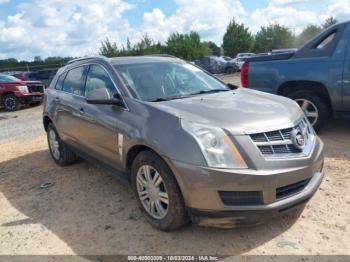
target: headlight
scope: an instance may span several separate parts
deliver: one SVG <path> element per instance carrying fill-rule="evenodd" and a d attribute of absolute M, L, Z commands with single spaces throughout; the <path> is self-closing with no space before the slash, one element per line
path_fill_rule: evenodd
<path fill-rule="evenodd" d="M 182 128 L 188 132 L 194 137 L 198 144 L 209 167 L 220 168 L 248 168 L 244 160 L 236 147 L 226 133 L 221 128 L 211 127 L 191 122 L 181 121 Z"/>
<path fill-rule="evenodd" d="M 28 89 L 29 88 L 25 85 L 21 86 L 17 86 L 18 90 L 24 93 L 29 93 Z"/>

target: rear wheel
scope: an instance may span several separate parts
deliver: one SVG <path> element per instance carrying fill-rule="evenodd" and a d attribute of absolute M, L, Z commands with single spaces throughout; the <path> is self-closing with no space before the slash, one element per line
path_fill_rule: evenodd
<path fill-rule="evenodd" d="M 226 69 L 226 73 L 229 74 L 231 74 L 235 72 L 234 68 L 232 67 L 227 67 Z"/>
<path fill-rule="evenodd" d="M 47 136 L 50 153 L 53 159 L 58 165 L 63 166 L 69 165 L 74 163 L 77 159 L 77 157 L 69 148 L 59 137 L 57 132 L 52 124 L 49 124 L 47 128 Z"/>
<path fill-rule="evenodd" d="M 138 199 L 138 201 L 146 218 L 151 225 L 158 229 L 166 231 L 177 229 L 189 221 L 186 210 L 183 198 L 173 174 L 165 162 L 156 154 L 150 151 L 143 151 L 137 155 L 132 165 L 131 172 L 131 182 Z"/>
<path fill-rule="evenodd" d="M 7 94 L 9 95 L 5 95 L 3 99 L 3 104 L 6 111 L 15 111 L 20 109 L 21 105 L 21 104 L 19 100 L 16 96 L 12 94 Z"/>
<path fill-rule="evenodd" d="M 308 92 L 298 91 L 288 95 L 288 97 L 296 101 L 303 111 L 305 115 L 314 128 L 318 130 L 325 124 L 330 115 L 331 111 L 329 103 L 322 97 L 317 94 Z"/>

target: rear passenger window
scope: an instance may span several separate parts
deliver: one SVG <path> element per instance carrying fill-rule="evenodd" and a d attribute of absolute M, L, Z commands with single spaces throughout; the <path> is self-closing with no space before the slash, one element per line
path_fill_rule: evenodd
<path fill-rule="evenodd" d="M 86 67 L 82 66 L 69 70 L 71 71 L 68 71 L 67 75 L 64 81 L 62 90 L 66 92 L 75 94 L 76 95 L 83 96 L 84 94 L 84 80 L 85 76 L 84 72 L 85 68 Z"/>
<path fill-rule="evenodd" d="M 85 94 L 95 89 L 103 88 L 108 90 L 110 97 L 114 97 L 116 95 L 117 91 L 111 79 L 105 69 L 98 65 L 91 65 L 87 75 L 85 90 Z"/>
<path fill-rule="evenodd" d="M 66 75 L 66 73 L 62 73 L 64 74 L 60 75 L 56 83 L 55 88 L 57 90 L 62 90 L 63 84 L 64 79 Z"/>
<path fill-rule="evenodd" d="M 334 32 L 330 34 L 322 40 L 317 44 L 316 49 L 321 49 L 329 45 L 333 40 L 335 38 L 336 32 Z"/>

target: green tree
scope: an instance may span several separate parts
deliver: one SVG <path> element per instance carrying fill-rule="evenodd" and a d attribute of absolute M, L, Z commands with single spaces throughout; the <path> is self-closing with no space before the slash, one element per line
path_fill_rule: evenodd
<path fill-rule="evenodd" d="M 301 46 L 310 40 L 317 35 L 322 31 L 322 28 L 316 25 L 308 25 L 300 34 L 297 38 L 297 43 L 299 47 Z"/>
<path fill-rule="evenodd" d="M 207 44 L 200 41 L 200 38 L 197 32 L 192 31 L 188 34 L 184 34 L 176 33 L 171 34 L 167 40 L 166 43 L 165 51 L 169 54 L 182 58 L 186 60 L 194 60 L 209 54 L 209 48 Z"/>
<path fill-rule="evenodd" d="M 247 52 L 251 51 L 254 45 L 254 39 L 252 35 L 249 31 L 248 28 L 241 24 L 236 23 L 234 19 L 229 23 L 229 24 L 223 37 L 223 42 L 222 46 L 224 50 L 224 54 L 228 56 L 235 57 L 237 53 L 243 52 Z"/>
<path fill-rule="evenodd" d="M 255 52 L 268 52 L 274 49 L 278 49 L 289 48 L 295 47 L 295 38 L 292 33 L 291 30 L 286 27 L 282 26 L 278 24 L 274 24 L 266 27 L 262 27 L 258 32 L 255 37 Z"/>
<path fill-rule="evenodd" d="M 107 37 L 106 40 L 101 43 L 101 48 L 100 46 L 99 54 L 108 57 L 113 57 L 118 56 L 120 55 L 120 51 L 119 51 L 116 43 L 114 42 L 112 43 Z"/>
<path fill-rule="evenodd" d="M 205 43 L 207 44 L 211 55 L 220 56 L 221 54 L 221 48 L 214 43 L 215 42 L 209 41 Z"/>
<path fill-rule="evenodd" d="M 334 17 L 329 17 L 329 19 L 328 17 L 322 25 L 322 28 L 325 29 L 326 29 L 331 26 L 337 23 L 338 23 L 337 19 L 333 18 Z"/>

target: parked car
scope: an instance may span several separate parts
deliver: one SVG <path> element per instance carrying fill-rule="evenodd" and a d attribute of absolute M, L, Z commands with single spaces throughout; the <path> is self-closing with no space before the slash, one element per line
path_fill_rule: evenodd
<path fill-rule="evenodd" d="M 296 51 L 274 55 L 249 58 L 241 71 L 242 86 L 262 91 L 276 94 L 288 97 L 296 101 L 304 111 L 309 120 L 316 129 L 319 129 L 326 124 L 329 116 L 332 115 L 338 118 L 350 118 L 350 21 L 332 26 L 307 43 L 303 47 Z"/>
<path fill-rule="evenodd" d="M 88 58 L 74 60 L 59 70 L 45 93 L 43 122 L 47 135 L 49 148 L 53 161 L 62 166 L 73 164 L 80 155 L 130 182 L 143 213 L 151 225 L 162 230 L 170 230 L 178 228 L 191 220 L 205 226 L 236 226 L 245 223 L 258 223 L 303 207 L 316 191 L 323 177 L 323 144 L 314 132 L 299 106 L 290 99 L 242 88 L 234 89 L 194 65 L 173 57 L 143 56 L 144 57 Z"/>
<path fill-rule="evenodd" d="M 1 105 L 8 111 L 14 111 L 20 109 L 21 106 L 25 104 L 39 104 L 43 101 L 44 86 L 41 82 L 29 81 L 23 81 L 12 76 L 4 74 L 0 74 L 0 97 Z"/>
<path fill-rule="evenodd" d="M 251 57 L 256 55 L 253 53 L 238 53 L 235 58 L 236 58 Z"/>
<path fill-rule="evenodd" d="M 23 81 L 36 81 L 37 79 L 37 72 L 27 71 L 24 72 L 22 71 L 18 72 L 13 72 L 7 73 L 10 75 L 19 79 Z"/>
<path fill-rule="evenodd" d="M 270 54 L 277 54 L 286 53 L 295 52 L 299 49 L 295 48 L 287 48 L 285 49 L 276 49 L 272 50 Z"/>
<path fill-rule="evenodd" d="M 229 61 L 233 59 L 232 58 L 228 56 L 221 56 L 219 57 L 225 60 L 225 61 Z"/>
<path fill-rule="evenodd" d="M 36 72 L 36 80 L 41 81 L 46 85 L 48 86 L 53 78 L 57 72 L 58 69 L 57 68 L 53 68 L 51 69 L 43 69 Z"/>
<path fill-rule="evenodd" d="M 236 65 L 237 71 L 241 71 L 242 66 L 245 62 L 245 60 L 249 57 L 237 57 L 239 58 L 235 58 L 230 61 L 229 62 Z"/>
<path fill-rule="evenodd" d="M 224 59 L 222 57 L 212 56 L 207 56 L 200 59 L 194 61 L 194 64 L 209 72 L 214 74 L 227 73 L 233 73 L 238 71 L 237 65 L 234 63 L 228 62 Z"/>

